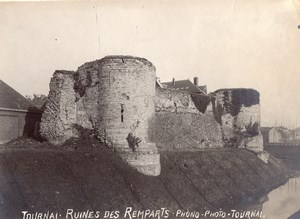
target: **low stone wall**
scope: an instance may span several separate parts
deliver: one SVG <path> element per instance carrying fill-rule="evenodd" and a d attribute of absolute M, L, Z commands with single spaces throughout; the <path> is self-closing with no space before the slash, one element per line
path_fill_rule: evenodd
<path fill-rule="evenodd" d="M 121 158 L 125 160 L 128 164 L 141 173 L 145 175 L 149 175 L 156 176 L 160 175 L 161 171 L 161 166 L 157 164 L 160 164 L 160 154 L 158 153 L 144 153 L 140 152 L 136 153 L 132 152 L 127 152 L 129 153 L 120 153 Z"/>

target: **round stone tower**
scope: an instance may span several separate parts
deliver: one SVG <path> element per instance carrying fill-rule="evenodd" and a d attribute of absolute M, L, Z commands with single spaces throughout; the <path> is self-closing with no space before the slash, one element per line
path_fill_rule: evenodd
<path fill-rule="evenodd" d="M 98 90 L 97 110 L 98 114 L 95 127 L 102 137 L 103 136 L 126 161 L 141 172 L 150 175 L 157 175 L 160 173 L 159 156 L 155 143 L 150 143 L 148 137 L 149 121 L 153 118 L 155 111 L 155 104 L 154 104 L 156 80 L 156 70 L 153 64 L 146 59 L 128 56 L 107 56 L 100 60 L 87 63 L 79 68 L 77 72 L 86 73 L 97 72 L 98 76 L 97 84 Z"/>
<path fill-rule="evenodd" d="M 153 64 L 145 59 L 126 56 L 109 56 L 100 60 L 99 71 L 99 92 L 98 105 L 99 119 L 98 128 L 104 132 L 110 138 L 117 150 L 132 150 L 132 148 L 128 147 L 128 136 L 130 133 L 135 137 L 140 139 L 141 141 L 137 150 L 141 150 L 145 147 L 148 148 L 148 123 L 155 113 L 154 103 L 155 93 L 155 80 L 156 76 Z"/>

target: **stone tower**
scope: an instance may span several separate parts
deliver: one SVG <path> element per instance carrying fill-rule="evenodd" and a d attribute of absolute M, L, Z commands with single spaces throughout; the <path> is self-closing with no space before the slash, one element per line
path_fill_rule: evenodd
<path fill-rule="evenodd" d="M 107 56 L 100 60 L 86 63 L 79 67 L 77 71 L 63 77 L 64 71 L 60 74 L 55 73 L 53 77 L 60 76 L 56 79 L 52 78 L 51 82 L 57 82 L 67 78 L 70 82 L 61 82 L 58 84 L 67 84 L 64 86 L 49 86 L 60 89 L 60 92 L 49 91 L 49 105 L 47 112 L 42 118 L 42 135 L 50 141 L 54 141 L 53 131 L 56 127 L 46 127 L 51 124 L 57 124 L 56 119 L 61 117 L 67 109 L 61 107 L 67 104 L 52 99 L 57 99 L 73 102 L 74 115 L 71 122 L 67 119 L 60 127 L 71 127 L 72 124 L 88 129 L 95 129 L 121 156 L 125 160 L 139 171 L 148 175 L 160 175 L 160 160 L 155 143 L 150 142 L 148 137 L 149 121 L 154 118 L 155 110 L 155 93 L 156 71 L 154 65 L 146 59 L 128 56 Z M 59 136 L 59 139 L 66 139 L 70 137 L 70 128 L 67 129 L 68 136 Z M 58 95 L 69 93 L 71 98 L 63 98 Z M 49 107 L 61 110 L 49 111 Z M 72 130 L 74 138 L 76 136 L 76 131 Z M 52 107 L 53 103 L 57 103 L 57 107 Z M 56 93 L 55 98 L 50 95 Z M 63 123 L 61 118 L 58 123 Z M 51 139 L 48 134 L 51 133 Z M 69 108 L 67 112 L 71 112 Z"/>
<path fill-rule="evenodd" d="M 146 172 L 151 171 L 154 175 L 159 174 L 160 170 L 156 164 L 159 162 L 159 156 L 156 145 L 149 141 L 148 134 L 149 124 L 149 120 L 153 119 L 155 112 L 155 92 L 156 70 L 153 64 L 146 59 L 127 56 L 109 56 L 99 60 L 85 64 L 79 67 L 77 71 L 79 75 L 83 75 L 94 74 L 91 72 L 97 72 L 98 76 L 98 90 L 97 107 L 98 117 L 95 127 L 113 146 L 127 161 L 135 166 L 142 172 L 147 168 Z M 130 138 L 136 139 L 140 141 L 137 148 L 135 145 L 130 145 Z"/>

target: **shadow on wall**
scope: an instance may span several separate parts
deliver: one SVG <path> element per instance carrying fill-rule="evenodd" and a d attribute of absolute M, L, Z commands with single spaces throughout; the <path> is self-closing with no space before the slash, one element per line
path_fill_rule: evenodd
<path fill-rule="evenodd" d="M 44 140 L 40 134 L 40 126 L 42 114 L 42 111 L 38 109 L 35 107 L 29 107 L 24 120 L 23 136 L 32 138 L 36 140 L 41 142 L 44 141 Z"/>

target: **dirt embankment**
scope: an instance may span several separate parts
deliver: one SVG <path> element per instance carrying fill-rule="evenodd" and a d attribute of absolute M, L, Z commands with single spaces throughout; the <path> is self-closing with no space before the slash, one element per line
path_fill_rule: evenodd
<path fill-rule="evenodd" d="M 64 219 L 67 208 L 71 208 L 75 211 L 91 210 L 103 212 L 107 210 L 124 212 L 125 208 L 130 206 L 137 210 L 168 208 L 172 211 L 179 209 L 204 211 L 204 209 L 216 209 L 220 207 L 224 208 L 233 205 L 238 201 L 243 201 L 243 197 L 251 199 L 272 189 L 285 181 L 288 176 L 285 168 L 271 156 L 269 164 L 265 164 L 251 152 L 239 149 L 219 149 L 207 151 L 191 152 L 161 152 L 161 159 L 162 171 L 160 176 L 156 177 L 144 176 L 132 169 L 110 150 L 104 147 L 89 150 L 64 151 L 52 150 L 11 150 L 2 151 L 0 155 L 0 183 L 1 193 L 0 218 L 13 219 L 23 218 L 21 211 L 37 212 L 52 211 L 61 213 Z M 173 218 L 172 214 L 169 218 Z"/>

